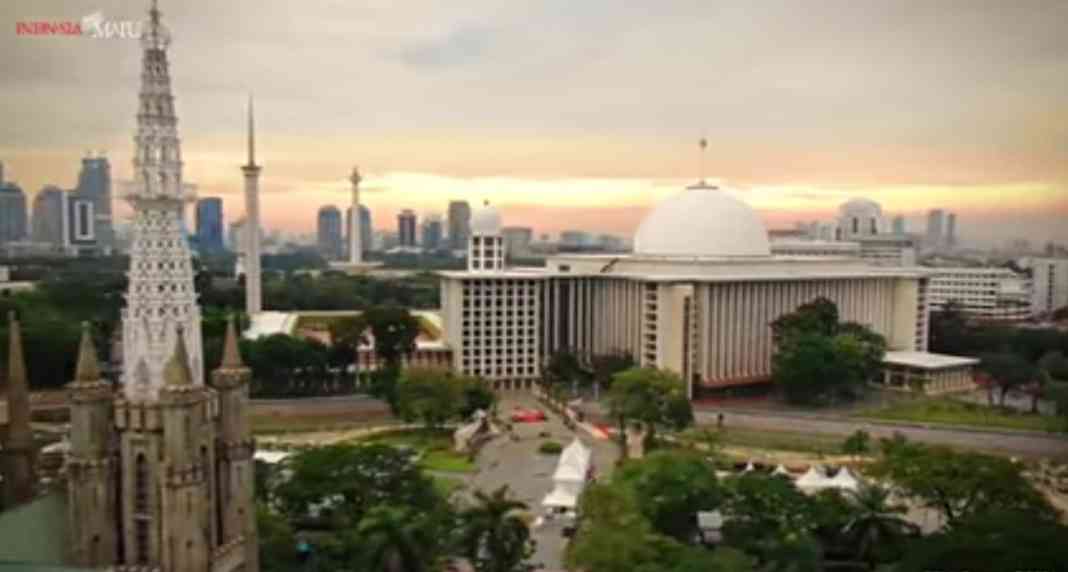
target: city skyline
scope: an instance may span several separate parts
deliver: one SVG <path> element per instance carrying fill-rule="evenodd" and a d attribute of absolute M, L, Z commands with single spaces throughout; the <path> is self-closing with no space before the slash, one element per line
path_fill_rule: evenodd
<path fill-rule="evenodd" d="M 365 201 L 380 221 L 393 220 L 403 208 L 443 213 L 449 200 L 493 201 L 509 221 L 554 234 L 571 227 L 630 236 L 645 211 L 700 175 L 723 180 L 761 213 L 770 228 L 790 227 L 794 221 L 826 218 L 848 197 L 868 196 L 918 229 L 928 208 L 958 211 L 961 241 L 994 244 L 1022 234 L 1036 242 L 1068 240 L 1068 166 L 1067 145 L 1068 41 L 1057 29 L 1068 7 L 1056 2 L 970 3 L 966 7 L 912 3 L 823 5 L 821 18 L 800 18 L 786 5 L 644 8 L 601 5 L 514 7 L 493 11 L 485 4 L 460 12 L 436 5 L 305 7 L 282 22 L 282 8 L 164 2 L 161 8 L 175 24 L 198 31 L 174 56 L 191 77 L 175 94 L 183 122 L 186 175 L 203 196 L 221 196 L 226 211 L 240 217 L 244 100 L 250 90 L 260 101 L 260 154 L 271 167 L 262 177 L 263 219 L 268 228 L 311 233 L 319 205 L 345 203 L 350 164 L 366 166 Z M 0 70 L 8 79 L 0 125 L 0 160 L 31 199 L 45 183 L 69 188 L 85 148 L 108 149 L 116 182 L 129 180 L 130 114 L 137 102 L 122 89 L 132 78 L 128 40 L 15 36 L 0 36 L 0 45 L 11 54 Z M 61 1 L 0 6 L 4 21 L 79 20 L 84 9 Z M 137 6 L 110 1 L 93 5 L 111 19 L 141 19 Z M 702 170 L 696 141 L 703 136 L 710 141 Z M 329 78 L 331 89 L 306 90 L 317 79 Z M 268 74 L 263 62 L 290 70 L 285 74 Z M 85 97 L 69 98 L 65 91 L 75 84 Z M 627 42 L 605 42 L 624 33 Z"/>

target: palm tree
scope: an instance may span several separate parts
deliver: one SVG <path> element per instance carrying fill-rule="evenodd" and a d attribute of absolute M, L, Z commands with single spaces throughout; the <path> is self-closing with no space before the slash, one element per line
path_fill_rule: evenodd
<path fill-rule="evenodd" d="M 512 572 L 523 569 L 523 562 L 532 552 L 529 527 L 523 518 L 523 513 L 528 507 L 525 503 L 510 498 L 508 486 L 504 485 L 488 495 L 481 491 L 475 491 L 476 505 L 463 511 L 461 517 L 460 549 L 479 572 Z"/>
<path fill-rule="evenodd" d="M 901 516 L 906 510 L 904 506 L 890 504 L 890 490 L 878 486 L 870 485 L 849 492 L 847 497 L 854 511 L 854 516 L 848 521 L 843 530 L 844 536 L 852 542 L 856 548 L 858 558 L 867 563 L 872 570 L 886 553 L 886 545 L 897 546 L 900 540 L 907 536 L 917 534 L 918 527 Z"/>
<path fill-rule="evenodd" d="M 409 510 L 384 506 L 376 506 L 360 522 L 357 533 L 364 543 L 364 554 L 368 570 L 379 570 L 387 572 L 428 572 L 434 560 L 431 547 L 435 545 L 432 539 L 428 538 L 422 520 Z"/>

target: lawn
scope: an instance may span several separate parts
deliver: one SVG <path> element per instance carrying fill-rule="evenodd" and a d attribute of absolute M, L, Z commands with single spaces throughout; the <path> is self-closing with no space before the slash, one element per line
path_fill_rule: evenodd
<path fill-rule="evenodd" d="M 383 443 L 399 447 L 412 449 L 421 455 L 420 463 L 423 468 L 429 470 L 454 473 L 464 473 L 473 472 L 477 466 L 466 455 L 453 452 L 452 430 L 447 429 L 435 430 L 417 429 L 392 431 L 381 433 L 361 439 L 362 442 L 370 442 Z"/>
<path fill-rule="evenodd" d="M 939 424 L 946 424 L 989 428 L 1026 430 L 1056 432 L 1062 423 L 1057 418 L 1027 413 L 1023 413 L 1000 407 L 994 407 L 942 398 L 903 400 L 885 407 L 860 412 L 855 416 L 874 419 Z"/>
<path fill-rule="evenodd" d="M 758 429 L 729 428 L 719 433 L 720 443 L 725 446 L 831 455 L 841 454 L 841 449 L 844 438 L 840 436 L 808 433 L 760 430 Z"/>

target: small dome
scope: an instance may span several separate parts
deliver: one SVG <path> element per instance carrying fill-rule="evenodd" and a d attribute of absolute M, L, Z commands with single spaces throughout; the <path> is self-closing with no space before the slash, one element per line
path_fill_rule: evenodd
<path fill-rule="evenodd" d="M 501 218 L 496 208 L 490 205 L 488 201 L 485 201 L 482 207 L 474 211 L 471 216 L 470 223 L 470 230 L 472 235 L 499 235 L 501 226 Z"/>
<path fill-rule="evenodd" d="M 870 199 L 864 198 L 853 198 L 840 205 L 839 212 L 845 216 L 853 215 L 868 216 L 882 216 L 882 208 L 880 204 Z"/>
<path fill-rule="evenodd" d="M 657 206 L 643 220 L 634 236 L 634 252 L 641 255 L 691 257 L 739 257 L 770 256 L 770 249 L 766 228 L 757 214 L 750 206 L 715 187 L 701 184 L 689 187 L 683 192 L 668 199 Z"/>

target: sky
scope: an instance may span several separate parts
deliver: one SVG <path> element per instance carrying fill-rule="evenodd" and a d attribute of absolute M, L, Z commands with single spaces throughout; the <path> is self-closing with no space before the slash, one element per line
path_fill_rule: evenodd
<path fill-rule="evenodd" d="M 348 173 L 358 164 L 376 228 L 395 229 L 399 209 L 443 214 L 450 199 L 493 202 L 507 225 L 532 226 L 538 234 L 577 229 L 630 235 L 650 207 L 703 176 L 720 182 L 758 210 L 770 228 L 785 228 L 800 220 L 828 219 L 846 199 L 862 195 L 880 202 L 888 215 L 906 215 L 912 231 L 923 232 L 923 212 L 937 206 L 957 212 L 961 239 L 985 246 L 1016 238 L 1068 241 L 1068 2 L 1061 0 L 787 0 L 622 2 L 603 0 L 512 1 L 282 0 L 159 0 L 164 20 L 174 38 L 169 55 L 185 163 L 184 176 L 204 196 L 223 196 L 228 221 L 241 216 L 246 100 L 254 93 L 264 225 L 292 232 L 312 232 L 320 205 L 348 203 Z M 33 194 L 45 184 L 73 187 L 82 155 L 105 150 L 116 180 L 129 180 L 141 55 L 136 39 L 17 35 L 18 22 L 76 20 L 98 11 L 109 21 L 143 20 L 148 0 L 7 0 L 0 5 L 0 157 L 8 177 Z M 703 136 L 709 142 L 703 158 L 697 143 Z"/>

